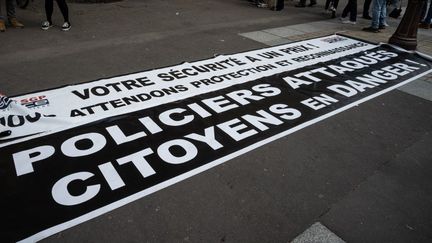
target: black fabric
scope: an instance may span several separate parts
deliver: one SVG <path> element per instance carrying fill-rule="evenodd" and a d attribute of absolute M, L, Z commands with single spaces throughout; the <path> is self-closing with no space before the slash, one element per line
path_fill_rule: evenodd
<path fill-rule="evenodd" d="M 284 7 L 284 0 L 277 0 L 275 5 L 274 10 L 279 11 L 283 9 Z"/>
<path fill-rule="evenodd" d="M 347 17 L 348 13 L 350 14 L 350 21 L 356 22 L 357 10 L 357 0 L 349 0 L 347 4 L 342 13 L 342 17 L 344 18 Z"/>
<path fill-rule="evenodd" d="M 369 11 L 370 5 L 372 1 L 373 0 L 365 0 L 363 8 L 363 16 L 369 16 Z"/>
<path fill-rule="evenodd" d="M 402 9 L 400 8 L 395 8 L 389 13 L 389 17 L 396 18 L 397 18 L 401 15 Z"/>
<path fill-rule="evenodd" d="M 401 6 L 402 8 L 402 2 L 401 0 L 398 8 L 394 8 L 389 14 L 389 17 L 396 18 L 398 18 L 401 14 L 402 10 Z"/>
<path fill-rule="evenodd" d="M 67 4 L 65 0 L 56 0 L 59 8 L 63 16 L 65 22 L 69 22 L 68 8 Z M 53 5 L 53 1 L 55 0 L 45 0 L 45 8 L 47 20 L 48 22 L 52 23 Z"/>

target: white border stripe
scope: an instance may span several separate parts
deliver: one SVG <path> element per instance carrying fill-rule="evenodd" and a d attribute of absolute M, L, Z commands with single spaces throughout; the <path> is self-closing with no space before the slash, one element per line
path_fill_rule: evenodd
<path fill-rule="evenodd" d="M 170 179 L 161 183 L 112 203 L 69 221 L 47 229 L 40 232 L 19 242 L 32 242 L 40 240 L 64 230 L 89 220 L 139 199 L 153 193 L 193 176 L 212 168 L 229 160 L 237 157 L 264 145 L 307 127 L 332 116 L 365 102 L 378 96 L 393 90 L 432 72 L 432 69 L 393 86 L 378 92 L 370 95 L 352 103 L 304 123 L 268 138 L 213 161 L 202 166 Z"/>

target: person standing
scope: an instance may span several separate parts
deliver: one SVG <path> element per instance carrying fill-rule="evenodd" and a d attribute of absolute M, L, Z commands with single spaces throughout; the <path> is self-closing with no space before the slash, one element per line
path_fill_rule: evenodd
<path fill-rule="evenodd" d="M 348 2 L 342 13 L 341 18 L 342 23 L 347 24 L 356 24 L 357 10 L 357 0 L 348 0 Z M 348 14 L 350 15 L 348 20 L 345 18 L 349 15 Z"/>
<path fill-rule="evenodd" d="M 69 13 L 67 4 L 65 0 L 56 0 L 59 8 L 63 16 L 64 20 L 64 22 L 61 28 L 64 31 L 68 31 L 71 27 L 71 25 L 69 19 Z M 53 8 L 53 1 L 55 0 L 45 0 L 45 9 L 47 20 L 43 22 L 41 27 L 43 30 L 47 30 L 53 26 L 52 20 Z"/>
<path fill-rule="evenodd" d="M 16 17 L 15 4 L 14 0 L 6 0 L 6 5 L 7 19 L 11 27 L 12 26 L 14 28 L 22 28 L 25 26 L 20 22 L 18 21 Z M 1 15 L 1 2 L 0 4 L 0 31 L 3 32 L 6 30 L 6 19 L 5 17 Z"/>
<path fill-rule="evenodd" d="M 386 27 L 386 0 L 373 0 L 372 5 L 372 19 L 371 26 L 363 28 L 363 31 L 372 32 L 372 33 L 376 33 L 380 32 L 380 29 L 385 29 Z"/>

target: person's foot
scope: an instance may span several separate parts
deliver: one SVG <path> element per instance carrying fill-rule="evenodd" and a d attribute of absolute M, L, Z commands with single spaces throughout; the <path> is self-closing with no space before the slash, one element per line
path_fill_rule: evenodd
<path fill-rule="evenodd" d="M 347 20 L 343 20 L 342 23 L 344 24 L 348 24 L 355 25 L 356 23 L 356 21 Z"/>
<path fill-rule="evenodd" d="M 419 23 L 418 27 L 420 28 L 427 29 L 431 28 L 431 24 L 421 23 Z"/>
<path fill-rule="evenodd" d="M 9 24 L 14 28 L 24 28 L 24 25 L 20 22 L 16 19 L 18 18 L 9 18 Z"/>
<path fill-rule="evenodd" d="M 363 15 L 363 18 L 368 20 L 372 20 L 372 17 L 368 15 Z"/>
<path fill-rule="evenodd" d="M 336 18 L 336 9 L 334 7 L 330 7 L 328 10 L 331 14 L 331 18 Z"/>
<path fill-rule="evenodd" d="M 1 20 L 0 18 L 0 32 L 5 32 L 6 28 L 4 20 Z"/>
<path fill-rule="evenodd" d="M 345 24 L 350 21 L 349 17 L 342 17 L 342 16 L 339 18 L 340 22 Z"/>
<path fill-rule="evenodd" d="M 294 6 L 300 8 L 304 8 L 307 6 L 304 4 L 299 3 Z"/>
<path fill-rule="evenodd" d="M 68 22 L 64 22 L 64 23 L 61 28 L 63 30 L 61 31 L 66 31 L 70 30 L 71 26 L 72 25 Z"/>
<path fill-rule="evenodd" d="M 372 26 L 370 27 L 366 27 L 362 29 L 364 31 L 374 33 L 379 33 L 380 32 L 378 28 L 373 28 Z"/>
<path fill-rule="evenodd" d="M 313 1 L 309 3 L 308 6 L 308 7 L 312 7 L 318 3 L 315 1 Z"/>
<path fill-rule="evenodd" d="M 53 24 L 48 21 L 44 21 L 41 26 L 42 31 L 43 30 L 47 30 L 53 26 Z"/>
<path fill-rule="evenodd" d="M 377 28 L 380 29 L 386 29 L 386 25 L 381 25 Z"/>

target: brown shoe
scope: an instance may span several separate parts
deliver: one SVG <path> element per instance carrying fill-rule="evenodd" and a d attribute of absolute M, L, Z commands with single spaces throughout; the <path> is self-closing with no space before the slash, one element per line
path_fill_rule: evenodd
<path fill-rule="evenodd" d="M 425 23 L 419 23 L 418 27 L 421 28 L 425 29 L 429 29 L 430 27 L 430 25 Z"/>
<path fill-rule="evenodd" d="M 9 21 L 10 25 L 14 28 L 24 28 L 24 25 L 15 18 L 10 18 Z"/>
<path fill-rule="evenodd" d="M 4 20 L 1 20 L 0 18 L 0 32 L 5 32 L 6 29 Z"/>

